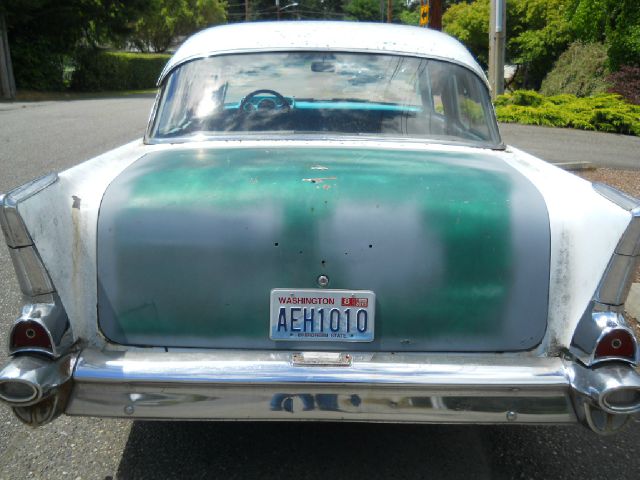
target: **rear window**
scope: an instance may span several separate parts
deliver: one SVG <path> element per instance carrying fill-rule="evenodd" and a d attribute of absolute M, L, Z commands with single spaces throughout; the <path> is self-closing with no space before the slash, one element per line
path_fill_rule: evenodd
<path fill-rule="evenodd" d="M 224 55 L 195 60 L 178 67 L 164 83 L 154 123 L 151 130 L 151 138 L 159 140 L 198 139 L 223 135 L 305 134 L 358 135 L 426 139 L 447 142 L 496 146 L 500 141 L 486 87 L 476 75 L 464 67 L 443 61 L 395 55 L 327 52 L 267 52 L 265 53 Z"/>

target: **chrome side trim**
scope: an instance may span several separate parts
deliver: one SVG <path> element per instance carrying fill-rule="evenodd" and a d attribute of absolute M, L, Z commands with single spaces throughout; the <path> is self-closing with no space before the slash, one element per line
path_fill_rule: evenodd
<path fill-rule="evenodd" d="M 630 211 L 638 206 L 639 200 L 630 195 L 629 195 L 622 191 L 603 183 L 593 183 L 593 187 L 596 192 L 626 210 Z"/>
<path fill-rule="evenodd" d="M 586 366 L 590 366 L 599 364 L 603 362 L 615 361 L 619 361 L 636 365 L 640 359 L 637 340 L 634 333 L 627 324 L 622 313 L 614 309 L 607 309 L 607 306 L 599 305 L 592 302 L 580 321 L 576 330 L 569 349 L 570 353 Z M 596 347 L 605 335 L 609 334 L 613 329 L 619 329 L 627 331 L 633 340 L 636 354 L 634 359 L 630 360 L 625 357 L 616 357 L 612 356 L 595 359 L 595 353 Z"/>

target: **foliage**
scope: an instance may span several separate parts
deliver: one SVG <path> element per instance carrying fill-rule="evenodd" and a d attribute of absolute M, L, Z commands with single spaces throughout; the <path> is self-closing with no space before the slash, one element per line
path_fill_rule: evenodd
<path fill-rule="evenodd" d="M 497 118 L 501 122 L 575 128 L 587 130 L 595 130 L 613 133 L 619 133 L 640 136 L 640 106 L 629 104 L 620 96 L 615 94 L 601 94 L 590 97 L 578 97 L 568 94 L 546 97 L 533 91 L 517 91 L 510 94 L 499 96 L 495 101 Z"/>
<path fill-rule="evenodd" d="M 490 14 L 490 0 L 476 0 L 470 3 L 463 2 L 451 6 L 444 12 L 443 19 L 443 28 L 445 32 L 455 37 L 463 43 L 474 55 L 482 66 L 486 66 L 488 62 L 488 26 Z M 507 18 L 507 34 L 510 38 L 510 22 Z"/>
<path fill-rule="evenodd" d="M 617 70 L 623 65 L 633 65 L 640 66 L 640 3 L 636 0 L 573 0 L 569 10 L 569 16 L 574 35 L 578 39 L 585 41 L 596 41 L 605 42 L 608 48 L 609 66 L 611 70 Z"/>
<path fill-rule="evenodd" d="M 589 43 L 573 42 L 566 51 L 562 53 L 552 69 L 543 80 L 540 92 L 545 95 L 556 95 L 562 93 L 568 93 L 582 97 L 606 92 L 609 85 L 606 79 L 608 73 L 607 66 L 607 49 L 602 43 Z"/>
<path fill-rule="evenodd" d="M 404 24 L 418 26 L 420 19 L 420 6 L 419 4 L 413 8 L 414 9 L 409 8 L 405 10 L 401 11 L 398 17 L 399 21 Z"/>
<path fill-rule="evenodd" d="M 116 52 L 88 48 L 78 52 L 76 69 L 72 79 L 72 87 L 77 90 L 84 91 L 134 90 L 154 88 L 158 77 L 162 69 L 170 57 L 170 55 Z"/>
<path fill-rule="evenodd" d="M 607 79 L 611 84 L 610 92 L 619 94 L 625 98 L 629 102 L 640 106 L 640 67 L 636 66 L 623 66 L 620 70 L 610 75 Z"/>
<path fill-rule="evenodd" d="M 176 37 L 182 35 L 188 35 L 201 28 L 226 21 L 226 3 L 218 0 L 149 0 L 150 10 L 144 15 L 138 18 L 134 25 L 134 31 L 130 39 L 133 44 L 140 50 L 144 52 L 165 52 Z"/>
<path fill-rule="evenodd" d="M 549 65 L 559 56 L 571 39 L 571 31 L 566 18 L 566 4 L 573 0 L 512 0 L 507 3 L 506 35 L 507 41 L 506 61 L 523 65 L 520 82 L 527 86 L 538 88 L 547 71 Z M 486 67 L 488 60 L 488 30 L 490 11 L 490 0 L 476 0 L 470 3 L 459 3 L 451 6 L 445 13 L 443 17 L 444 30 L 464 43 L 478 59 L 479 63 Z"/>
<path fill-rule="evenodd" d="M 280 0 L 280 16 L 281 20 L 314 20 L 321 19 L 336 20 L 345 19 L 344 6 L 348 0 Z M 274 20 L 278 17 L 276 6 L 274 0 L 251 0 L 250 5 L 249 20 Z M 246 17 L 245 5 L 244 2 L 233 0 L 235 1 L 228 1 L 228 9 L 227 16 L 229 22 L 237 22 L 244 21 Z M 377 22 L 380 18 L 378 13 Z M 376 11 L 379 11 L 379 6 Z"/>
<path fill-rule="evenodd" d="M 143 11 L 146 5 L 146 0 L 130 0 L 126 2 L 119 0 L 3 0 L 2 7 L 4 8 L 15 78 L 18 89 L 57 90 L 64 88 L 64 64 L 73 54 L 78 43 L 83 42 L 93 44 L 127 32 L 128 22 Z"/>

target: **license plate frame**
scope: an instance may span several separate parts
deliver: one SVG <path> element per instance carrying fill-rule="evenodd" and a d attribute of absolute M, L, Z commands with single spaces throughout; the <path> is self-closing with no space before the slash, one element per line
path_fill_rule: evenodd
<path fill-rule="evenodd" d="M 269 336 L 271 340 L 277 341 L 361 343 L 372 342 L 375 337 L 375 292 L 368 290 L 317 289 L 275 288 L 270 291 L 270 313 Z"/>

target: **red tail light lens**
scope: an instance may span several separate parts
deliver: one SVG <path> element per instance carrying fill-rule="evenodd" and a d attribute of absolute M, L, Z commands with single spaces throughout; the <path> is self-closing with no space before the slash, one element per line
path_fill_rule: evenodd
<path fill-rule="evenodd" d="M 53 350 L 51 339 L 47 331 L 40 323 L 33 321 L 23 321 L 16 325 L 12 331 L 11 342 L 11 349 L 32 348 L 40 348 L 52 352 Z"/>
<path fill-rule="evenodd" d="M 595 354 L 595 360 L 611 357 L 623 358 L 631 361 L 635 361 L 636 353 L 636 347 L 634 339 L 632 335 L 629 331 L 622 329 L 613 329 L 604 335 L 599 341 L 596 347 Z"/>

